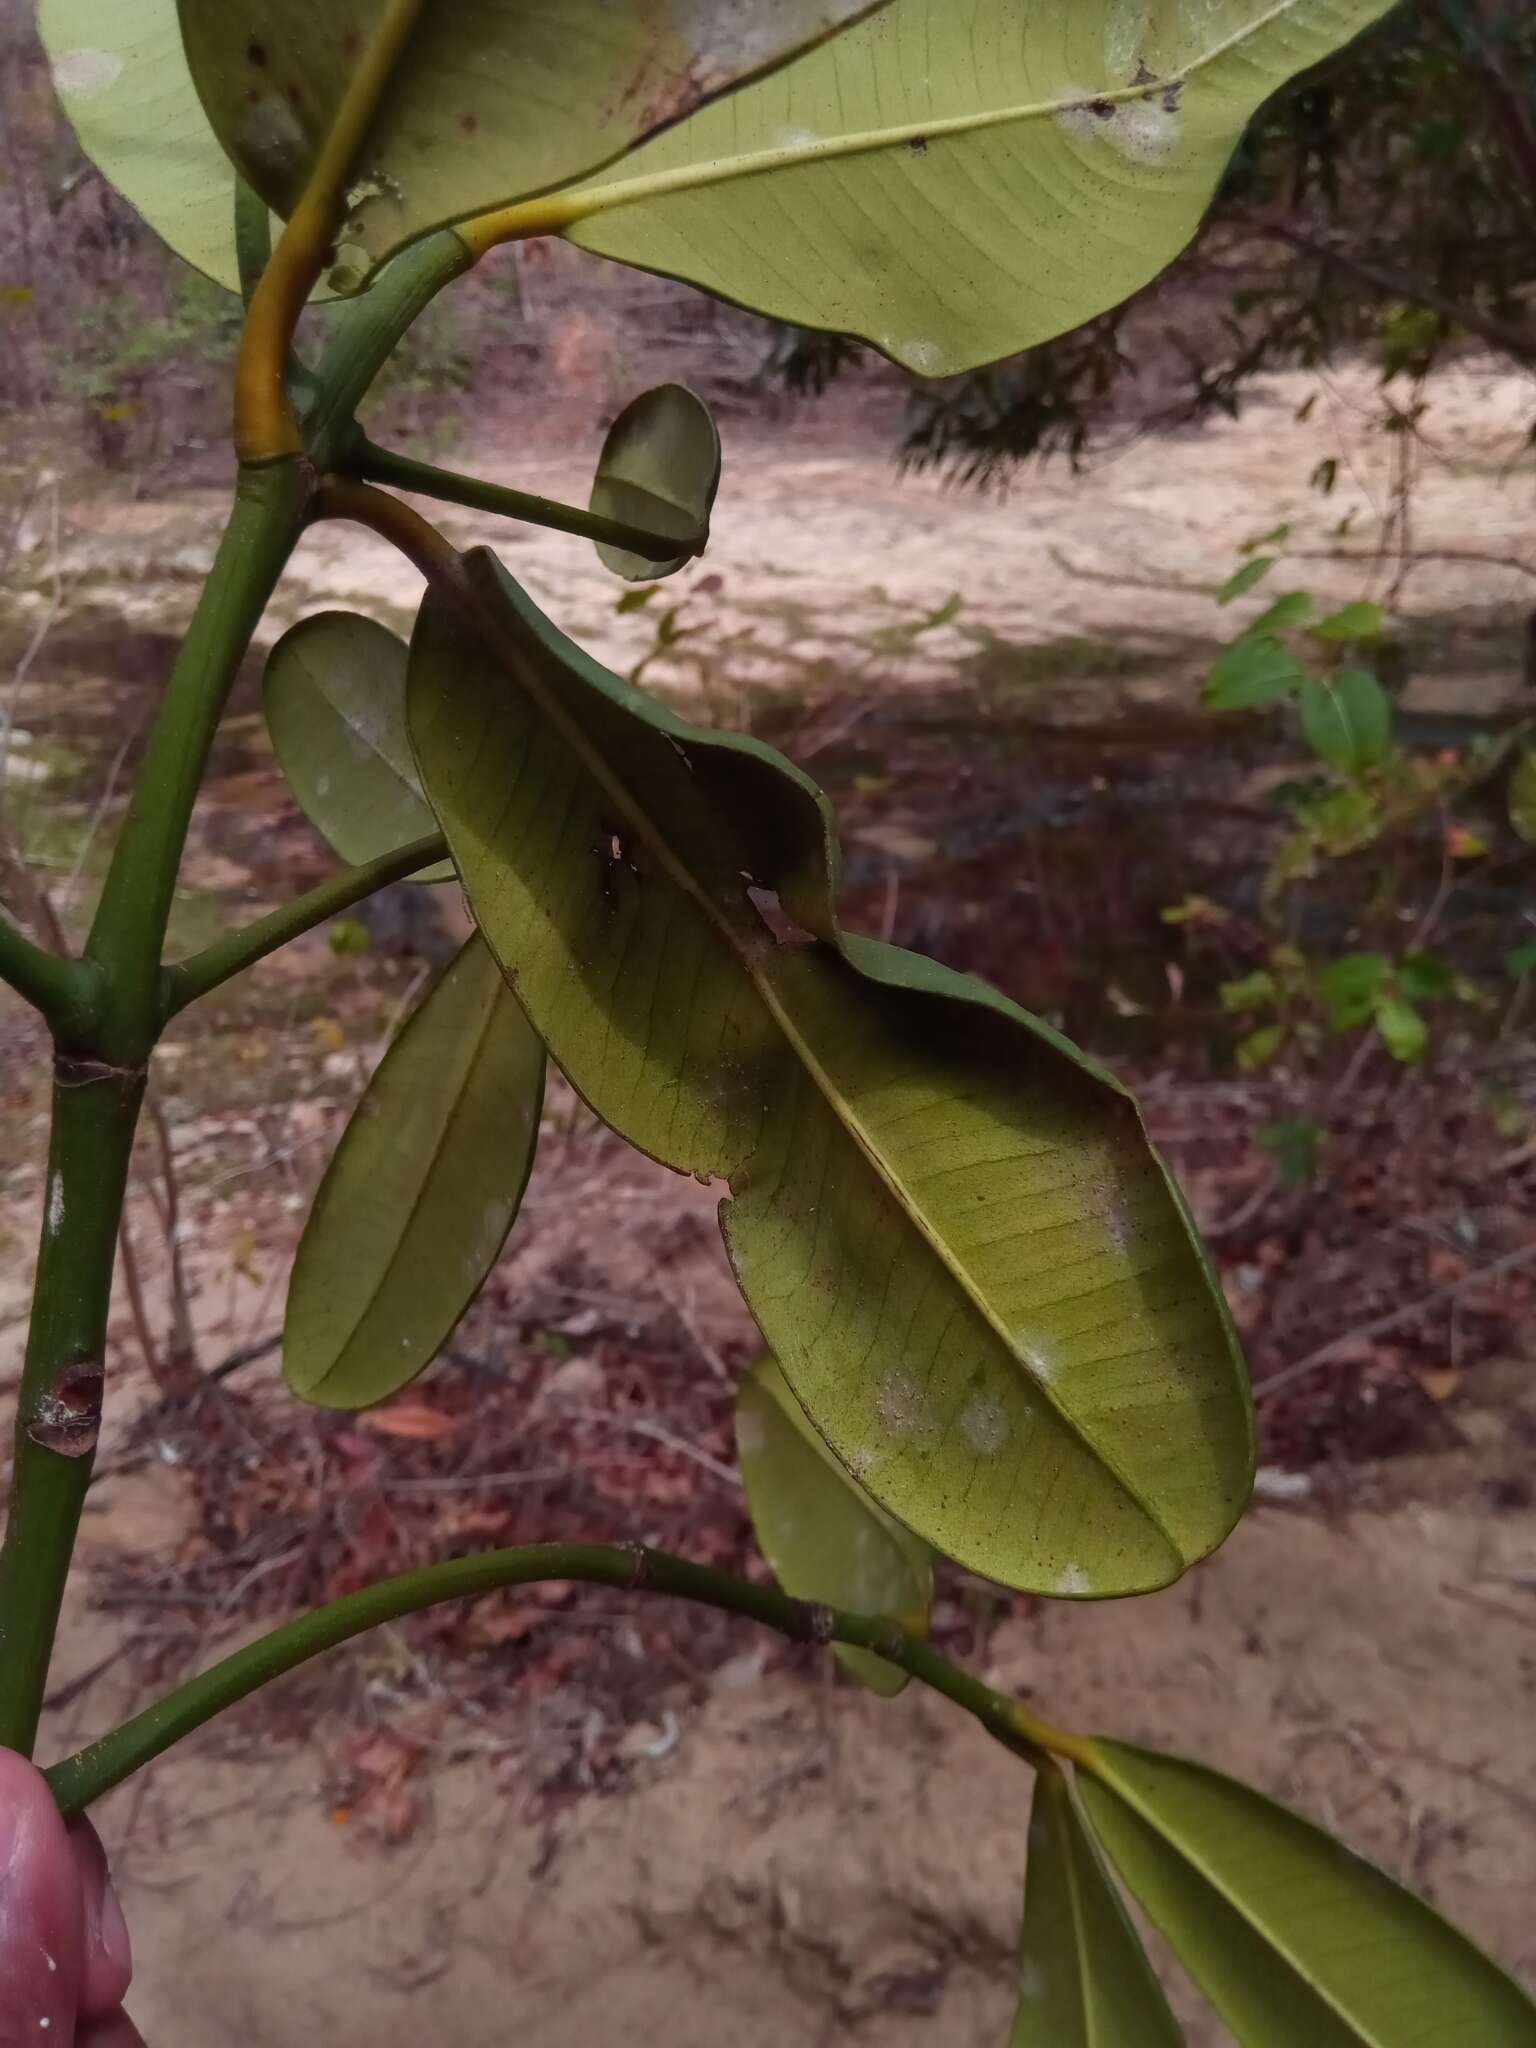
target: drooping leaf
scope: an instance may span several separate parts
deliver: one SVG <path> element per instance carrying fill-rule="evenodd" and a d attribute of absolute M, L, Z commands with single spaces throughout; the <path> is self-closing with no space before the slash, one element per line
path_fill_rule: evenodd
<path fill-rule="evenodd" d="M 1375 677 L 1362 669 L 1345 669 L 1325 680 L 1308 679 L 1297 696 L 1303 735 L 1316 757 L 1343 773 L 1357 773 L 1381 760 L 1390 746 L 1392 717 L 1390 702 Z"/>
<path fill-rule="evenodd" d="M 1222 652 L 1212 667 L 1201 692 L 1201 702 L 1210 709 L 1225 710 L 1256 708 L 1290 695 L 1305 681 L 1305 671 L 1295 655 L 1280 642 L 1266 635 L 1244 636 Z"/>
<path fill-rule="evenodd" d="M 109 182 L 178 255 L 232 291 L 240 288 L 234 229 L 235 174 L 202 109 L 184 54 L 174 0 L 40 0 L 37 23 L 59 98 L 84 151 Z"/>
<path fill-rule="evenodd" d="M 1326 641 L 1345 643 L 1380 639 L 1384 629 L 1383 610 L 1378 603 L 1367 601 L 1357 601 L 1349 604 L 1324 617 L 1311 629 L 1315 637 Z"/>
<path fill-rule="evenodd" d="M 687 387 L 673 382 L 645 392 L 625 407 L 606 433 L 589 502 L 592 512 L 686 542 L 706 532 L 720 478 L 721 458 L 719 434 L 709 408 Z M 695 546 L 675 555 L 654 560 L 600 543 L 596 553 L 609 570 L 631 582 L 648 582 L 675 573 L 701 550 Z"/>
<path fill-rule="evenodd" d="M 1522 753 L 1510 777 L 1508 788 L 1508 813 L 1512 828 L 1521 839 L 1529 844 L 1536 844 L 1536 750 L 1529 749 Z"/>
<path fill-rule="evenodd" d="M 357 161 L 333 281 L 352 290 L 391 252 L 428 229 L 487 210 L 585 173 L 718 94 L 856 20 L 883 0 L 773 0 L 773 5 L 722 5 L 716 0 L 499 0 L 429 0 L 416 24 Z M 386 14 L 391 0 L 350 0 L 346 7 L 302 0 L 178 0 L 190 71 L 219 141 L 250 182 L 284 218 L 290 213 L 357 67 Z"/>
<path fill-rule="evenodd" d="M 885 1508 L 935 1547 L 1004 1582 L 1072 1596 L 1130 1591 L 1163 1583 L 1220 1541 L 1243 1506 L 1253 1457 L 1250 1408 L 1231 1326 L 1182 1204 L 1123 1090 L 1058 1035 L 982 984 L 909 952 L 844 934 L 835 919 L 836 850 L 825 800 L 809 779 L 761 743 L 694 727 L 604 670 L 555 629 L 490 555 L 465 556 L 453 595 L 429 591 L 413 639 L 407 714 L 419 768 L 482 929 L 535 1026 L 579 1093 L 628 1140 L 676 1169 L 728 1182 L 721 1223 L 742 1290 L 791 1385 L 835 1453 Z"/>
<path fill-rule="evenodd" d="M 1237 141 L 1260 104 L 1299 71 L 1321 60 L 1388 10 L 1390 0 L 1215 0 L 1150 7 L 1106 0 L 894 0 L 892 5 L 822 48 L 699 113 L 559 198 L 549 221 L 595 252 L 685 279 L 786 322 L 860 336 L 915 372 L 933 376 L 977 367 L 1069 330 L 1132 294 L 1163 270 L 1193 237 Z"/>
<path fill-rule="evenodd" d="M 1314 600 L 1308 592 L 1290 592 L 1279 597 L 1251 623 L 1247 630 L 1250 635 L 1276 634 L 1305 624 L 1314 609 Z"/>
<path fill-rule="evenodd" d="M 1218 604 L 1227 605 L 1246 594 L 1265 578 L 1276 565 L 1277 558 L 1272 556 L 1256 556 L 1243 563 L 1216 593 Z"/>
<path fill-rule="evenodd" d="M 1008 2048 L 1180 2048 L 1184 2038 L 1065 1777 L 1053 1766 L 1037 1774 L 1030 1819 L 1024 1921 L 1020 1955 L 1020 2002 Z"/>
<path fill-rule="evenodd" d="M 927 1546 L 884 1513 L 828 1451 L 770 1354 L 756 1362 L 739 1389 L 735 1413 L 738 1455 L 752 1521 L 762 1551 L 783 1588 L 792 1595 L 862 1613 L 892 1616 L 911 1632 L 926 1634 L 932 1591 L 932 1564 Z M 900 1668 L 860 1648 L 838 1644 L 833 1650 L 846 1667 L 877 1693 L 891 1697 L 905 1688 L 908 1676 Z"/>
<path fill-rule="evenodd" d="M 407 648 L 391 631 L 363 615 L 329 610 L 304 619 L 282 636 L 267 659 L 263 688 L 265 716 L 278 759 L 304 813 L 343 859 L 355 865 L 383 856 L 437 829 L 421 791 L 405 723 Z M 431 882 L 452 877 L 452 862 L 442 862 L 414 878 Z"/>
<path fill-rule="evenodd" d="M 284 1326 L 283 1365 L 289 1387 L 317 1406 L 345 1409 L 367 1406 L 397 1391 L 430 1364 L 491 1269 L 514 1220 L 532 1165 L 539 1127 L 544 1079 L 544 1051 L 480 938 L 472 937 L 393 1042 L 356 1108 L 317 1193 L 294 1261 Z"/>
<path fill-rule="evenodd" d="M 1516 1985 L 1457 1931 L 1416 1898 L 1320 1829 L 1256 1792 L 1199 1765 L 1115 1742 L 1095 1741 L 1092 1771 L 1078 1770 L 1077 1790 L 1100 1841 L 1127 1884 L 1245 2048 L 1494 2048 L 1528 2048 L 1536 2038 L 1536 2010 Z"/>

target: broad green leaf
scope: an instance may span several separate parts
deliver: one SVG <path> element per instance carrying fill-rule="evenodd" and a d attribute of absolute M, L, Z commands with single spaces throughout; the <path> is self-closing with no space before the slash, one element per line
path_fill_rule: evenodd
<path fill-rule="evenodd" d="M 1232 1328 L 1185 1211 L 1126 1094 L 1058 1035 L 982 984 L 909 952 L 842 933 L 835 916 L 837 852 L 825 799 L 809 779 L 760 742 L 696 728 L 601 668 L 555 628 L 485 550 L 464 557 L 455 592 L 429 591 L 412 644 L 408 713 L 417 761 L 481 927 L 533 1023 L 577 1090 L 622 1136 L 675 1169 L 728 1183 L 721 1225 L 745 1297 L 792 1387 L 837 1456 L 886 1509 L 936 1548 L 1003 1582 L 1063 1595 L 1126 1593 L 1165 1582 L 1223 1539 L 1246 1499 L 1252 1458 L 1251 1414 Z"/>
<path fill-rule="evenodd" d="M 1245 2048 L 1528 2048 L 1536 2038 L 1536 2009 L 1510 1979 L 1431 1909 L 1327 1834 L 1256 1792 L 1199 1765 L 1114 1742 L 1094 1741 L 1092 1770 L 1077 1772 L 1078 1793 L 1102 1845 L 1137 1898 Z"/>
<path fill-rule="evenodd" d="M 1291 695 L 1305 680 L 1305 670 L 1292 652 L 1277 640 L 1264 635 L 1244 636 L 1222 652 L 1210 671 L 1201 694 L 1202 703 L 1209 709 L 1224 710 L 1256 708 Z"/>
<path fill-rule="evenodd" d="M 406 647 L 389 629 L 359 614 L 329 610 L 304 619 L 281 637 L 267 660 L 263 688 L 265 716 L 277 757 L 306 817 L 346 862 L 360 864 L 391 852 L 436 830 L 436 822 L 422 795 L 405 726 Z M 423 871 L 415 880 L 436 881 L 453 876 L 451 860 Z"/>
<path fill-rule="evenodd" d="M 1508 788 L 1508 813 L 1512 828 L 1521 839 L 1529 844 L 1536 844 L 1536 750 L 1526 750 L 1520 757 L 1510 777 Z"/>
<path fill-rule="evenodd" d="M 1308 680 L 1300 688 L 1298 700 L 1303 735 L 1315 756 L 1342 773 L 1355 774 L 1382 760 L 1391 742 L 1391 705 L 1374 676 L 1361 669 L 1346 669 L 1325 680 Z"/>
<path fill-rule="evenodd" d="M 1050 1766 L 1037 1774 L 1030 1819 L 1024 1924 L 1020 1957 L 1020 2002 L 1008 2048 L 1180 2048 L 1184 2038 L 1065 1777 Z"/>
<path fill-rule="evenodd" d="M 788 323 L 858 335 L 921 375 L 950 374 L 1001 358 L 1077 326 L 1149 283 L 1191 240 L 1251 115 L 1294 74 L 1324 58 L 1387 11 L 1387 0 L 1178 0 L 899 0 L 824 47 L 701 112 L 545 206 L 548 223 L 599 254 L 679 277 Z"/>
<path fill-rule="evenodd" d="M 545 1053 L 479 936 L 471 938 L 396 1038 L 360 1100 L 317 1192 L 295 1259 L 284 1324 L 283 1363 L 288 1385 L 308 1402 L 352 1410 L 382 1400 L 416 1377 L 437 1354 L 494 1264 L 517 1212 L 534 1158 L 542 1104 Z"/>
<path fill-rule="evenodd" d="M 1506 972 L 1511 979 L 1517 980 L 1536 970 L 1536 940 L 1510 949 L 1504 954 L 1504 964 Z"/>
<path fill-rule="evenodd" d="M 1307 592 L 1290 592 L 1277 599 L 1251 623 L 1247 630 L 1250 635 L 1276 634 L 1305 624 L 1314 609 L 1314 600 Z"/>
<path fill-rule="evenodd" d="M 234 235 L 235 174 L 201 107 L 183 50 L 174 0 L 39 0 L 38 25 L 58 96 L 84 151 L 111 184 L 178 255 L 233 291 L 240 287 Z"/>
<path fill-rule="evenodd" d="M 735 1412 L 738 1455 L 751 1518 L 762 1551 L 783 1588 L 792 1595 L 861 1613 L 892 1616 L 913 1633 L 926 1634 L 932 1593 L 932 1563 L 927 1546 L 884 1513 L 830 1454 L 771 1356 L 762 1357 L 739 1388 Z M 857 1647 L 834 1645 L 835 1655 L 876 1693 L 892 1697 L 906 1686 L 907 1674 L 895 1665 Z"/>
<path fill-rule="evenodd" d="M 393 251 L 422 233 L 583 174 L 720 93 L 853 22 L 882 0 L 780 0 L 747 6 L 710 0 L 427 0 L 357 161 L 332 282 L 352 290 Z M 390 0 L 351 0 L 346 7 L 300 0 L 178 0 L 190 71 L 219 140 L 250 183 L 284 218 L 291 212 L 357 66 L 388 12 Z"/>
<path fill-rule="evenodd" d="M 1440 956 L 1421 952 L 1413 952 L 1404 956 L 1397 968 L 1397 980 L 1402 993 L 1412 1001 L 1426 1000 L 1451 993 L 1455 987 L 1456 975 L 1450 964 Z"/>
<path fill-rule="evenodd" d="M 1246 594 L 1265 578 L 1276 565 L 1277 558 L 1272 556 L 1257 556 L 1245 562 L 1216 593 L 1218 604 L 1227 605 Z"/>
<path fill-rule="evenodd" d="M 720 435 L 707 405 L 684 385 L 671 383 L 646 391 L 626 406 L 606 433 L 589 502 L 592 512 L 686 542 L 706 532 L 721 473 Z M 701 551 L 696 545 L 679 554 L 655 560 L 599 543 L 597 556 L 614 573 L 632 582 L 647 582 L 673 574 Z"/>
<path fill-rule="evenodd" d="M 1404 1064 L 1415 1064 L 1423 1058 L 1428 1048 L 1428 1026 L 1420 1011 L 1402 996 L 1384 996 L 1375 1008 L 1374 1017 L 1377 1029 L 1392 1056 Z"/>
<path fill-rule="evenodd" d="M 1311 629 L 1315 637 L 1325 641 L 1345 643 L 1379 639 L 1384 631 L 1383 607 L 1374 602 L 1361 601 L 1351 603 L 1323 618 Z"/>
<path fill-rule="evenodd" d="M 1320 970 L 1316 978 L 1317 991 L 1326 1012 L 1329 1028 L 1336 1032 L 1347 1032 L 1367 1021 L 1386 989 L 1391 964 L 1384 954 L 1360 952 L 1341 956 Z"/>

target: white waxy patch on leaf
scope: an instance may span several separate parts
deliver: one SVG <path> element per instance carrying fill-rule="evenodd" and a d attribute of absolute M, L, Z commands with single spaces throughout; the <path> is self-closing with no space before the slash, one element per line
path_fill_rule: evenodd
<path fill-rule="evenodd" d="M 1066 1566 L 1057 1577 L 1056 1592 L 1063 1597 L 1078 1597 L 1088 1594 L 1092 1589 L 1090 1578 L 1082 1566 L 1074 1563 Z"/>
<path fill-rule="evenodd" d="M 62 1228 L 65 1214 L 65 1199 L 62 1175 L 55 1173 L 50 1185 L 47 1213 L 47 1229 L 50 1236 L 56 1237 Z"/>
<path fill-rule="evenodd" d="M 115 53 L 97 48 L 80 48 L 60 56 L 53 68 L 54 84 L 61 97 L 91 99 L 108 90 L 120 77 L 124 68 L 124 59 Z"/>
<path fill-rule="evenodd" d="M 928 1404 L 921 1388 L 911 1374 L 903 1370 L 891 1372 L 882 1384 L 876 1397 L 876 1411 L 882 1425 L 891 1436 L 901 1438 L 912 1435 L 927 1427 L 930 1420 Z"/>
<path fill-rule="evenodd" d="M 960 1422 L 963 1433 L 980 1455 L 993 1456 L 1002 1448 L 1009 1434 L 1009 1422 L 1004 1404 L 995 1397 L 977 1397 L 962 1411 Z"/>

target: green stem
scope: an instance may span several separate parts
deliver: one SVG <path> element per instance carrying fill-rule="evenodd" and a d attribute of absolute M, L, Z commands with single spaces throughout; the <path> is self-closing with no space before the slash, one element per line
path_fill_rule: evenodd
<path fill-rule="evenodd" d="M 312 1658 L 373 1627 L 441 1602 L 548 1579 L 573 1580 L 624 1590 L 657 1592 L 729 1611 L 799 1642 L 852 1644 L 880 1655 L 969 1712 L 1006 1747 L 1033 1762 L 1044 1749 L 1072 1756 L 1088 1750 L 1084 1741 L 1039 1720 L 1019 1704 L 953 1664 L 888 1618 L 855 1614 L 796 1599 L 672 1555 L 643 1548 L 553 1543 L 453 1560 L 386 1580 L 298 1618 L 225 1659 L 105 1737 L 51 1767 L 47 1774 L 62 1812 L 70 1818 L 213 1716 Z"/>
<path fill-rule="evenodd" d="M 346 303 L 338 313 L 316 375 L 322 396 L 305 422 L 306 445 L 318 469 L 333 469 L 358 434 L 353 416 L 399 340 L 440 291 L 471 267 L 474 258 L 452 228 L 440 230 L 404 251 L 387 264 L 365 294 Z"/>
<path fill-rule="evenodd" d="M 378 858 L 345 870 L 258 921 L 168 968 L 165 972 L 163 1014 L 165 1021 L 296 937 L 388 885 L 404 879 L 447 856 L 446 841 L 441 833 L 432 833 Z"/>
<path fill-rule="evenodd" d="M 464 476 L 379 447 L 363 437 L 355 444 L 345 465 L 351 473 L 370 481 L 585 538 L 659 562 L 702 553 L 709 537 L 706 529 L 684 537 L 663 535 L 535 494 Z"/>
<path fill-rule="evenodd" d="M 92 1467 L 101 1407 L 106 1329 L 117 1233 L 144 1076 L 141 1069 L 122 1072 L 61 1055 L 56 1062 L 52 1131 L 33 1311 L 16 1414 L 13 1485 L 0 1565 L 0 1746 L 31 1754 L 78 1521 Z"/>
<path fill-rule="evenodd" d="M 80 962 L 37 946 L 0 910 L 0 978 L 45 1018 L 59 1035 L 72 1042 L 89 1026 L 95 975 Z"/>
<path fill-rule="evenodd" d="M 187 829 L 216 727 L 263 610 L 305 521 L 312 473 L 296 459 L 241 472 L 231 515 L 155 722 L 136 787 L 107 875 L 85 953 L 101 971 L 105 996 L 103 1022 L 92 1049 L 100 1058 L 123 1067 L 144 1065 L 161 1022 L 161 954 Z"/>

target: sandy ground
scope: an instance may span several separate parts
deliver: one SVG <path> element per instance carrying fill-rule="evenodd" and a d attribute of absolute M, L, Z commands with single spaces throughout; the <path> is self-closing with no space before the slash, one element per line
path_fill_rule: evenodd
<path fill-rule="evenodd" d="M 237 1728 L 165 1761 L 102 1814 L 137 1935 L 142 1987 L 135 2006 L 150 2043 L 525 2044 L 826 2042 L 1000 2044 L 1007 2032 L 1028 1795 L 1027 1775 L 944 1705 L 910 1694 L 891 1707 L 786 1671 L 745 1642 L 703 1709 L 626 1732 L 630 1760 L 617 1792 L 541 1801 L 537 1726 L 444 1723 L 425 1780 L 429 1805 L 407 1844 L 387 1850 L 331 1816 L 327 1729 L 270 1757 Z M 1457 1417 L 1472 1448 L 1358 1480 L 1360 1507 L 1341 1522 L 1308 1509 L 1259 1509 L 1218 1558 L 1166 1595 L 1117 1608 L 1049 1607 L 996 1639 L 993 1678 L 1034 1692 L 1053 1716 L 1194 1753 L 1294 1799 L 1423 1889 L 1533 1983 L 1536 1783 L 1536 1514 L 1490 1506 L 1489 1486 L 1536 1437 L 1529 1371 L 1512 1365 L 1498 1407 Z M 1364 433 L 1370 387 L 1289 378 L 1241 423 L 1178 446 L 1138 445 L 1084 478 L 1031 474 L 1001 503 L 894 479 L 881 457 L 760 448 L 727 471 L 709 560 L 673 585 L 727 650 L 730 690 L 943 681 L 984 642 L 1169 645 L 1169 680 L 1080 672 L 1084 695 L 1189 692 L 1190 650 L 1225 628 L 1208 595 L 1257 521 L 1296 520 L 1296 539 L 1317 548 L 1346 514 L 1363 548 L 1390 489 L 1379 442 Z M 1519 553 L 1530 528 L 1532 467 L 1513 463 L 1531 387 L 1468 368 L 1439 391 L 1417 527 L 1419 546 Z M 213 499 L 69 509 L 58 567 L 71 594 L 139 626 L 181 611 L 212 546 Z M 647 650 L 652 614 L 617 615 L 613 587 L 582 543 L 448 513 L 456 538 L 497 538 L 510 565 L 576 638 L 626 667 Z M 135 1624 L 91 1605 L 101 1567 L 180 1531 L 174 1472 L 152 1467 L 99 1492 L 56 1678 L 85 1677 Z M 416 580 L 365 536 L 331 527 L 306 538 L 273 623 L 326 603 L 356 604 L 403 625 Z M 1420 616 L 1530 604 L 1530 579 L 1495 562 L 1425 562 L 1401 600 Z M 0 1377 L 18 1347 L 36 1179 L 9 1155 L 11 1239 L 0 1277 Z M 49 1720 L 50 1754 L 88 1738 L 129 1706 L 114 1665 Z M 203 1333 L 236 1342 L 281 1284 L 271 1269 L 200 1296 Z M 584 496 L 587 460 L 506 457 L 496 473 L 553 493 Z M 1350 598 L 1370 579 L 1362 568 L 1310 563 L 1275 580 Z M 40 618 L 50 599 L 47 524 L 33 531 L 21 617 Z M 958 592 L 962 615 L 905 647 L 878 638 Z M 1458 679 L 1463 701 L 1508 694 L 1508 665 Z M 1338 491 L 1324 504 L 1306 479 L 1327 454 L 1342 458 Z M 677 684 L 699 681 L 686 643 L 658 673 Z M 23 696 L 23 726 L 43 732 L 46 706 Z M 301 1212 L 309 1155 L 281 1204 Z M 42 1133 L 18 1117 L 22 1147 Z"/>
<path fill-rule="evenodd" d="M 847 2040 L 894 2048 L 999 2044 L 1007 2037 L 1029 1791 L 1028 1773 L 950 1707 L 912 1688 L 894 1704 L 785 1672 L 748 1636 L 702 1711 L 625 1730 L 622 1787 L 538 1814 L 539 1726 L 446 1728 L 422 1823 L 402 1848 L 363 1843 L 328 1807 L 323 1731 L 272 1759 L 239 1740 L 188 1746 L 111 1800 L 101 1816 L 136 1933 L 142 1986 L 134 2005 L 149 2041 L 254 2048 L 311 2040 L 387 2048 L 428 2040 L 554 2048 L 610 2040 L 756 2048 Z M 1070 1722 L 1197 1754 L 1296 1803 L 1419 1887 L 1534 1983 L 1532 1818 L 1536 1811 L 1536 1614 L 1521 1587 L 1536 1568 L 1536 1515 L 1489 1516 L 1476 1453 L 1390 1473 L 1390 1495 L 1417 1502 L 1357 1512 L 1336 1527 L 1293 1509 L 1258 1508 L 1217 1558 L 1163 1595 L 1114 1607 L 1050 1606 L 998 1633 L 990 1675 Z M 94 1521 L 89 1546 L 98 1557 L 129 1529 L 146 1541 L 173 1508 L 169 1475 Z M 49 1726 L 49 1747 L 78 1740 L 110 1709 L 111 1673 Z M 92 1666 L 122 1619 L 77 1613 L 60 1674 Z M 1174 1979 L 1197 2048 L 1226 2039 Z"/>

